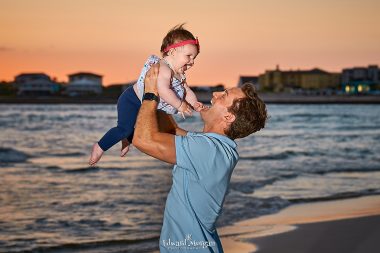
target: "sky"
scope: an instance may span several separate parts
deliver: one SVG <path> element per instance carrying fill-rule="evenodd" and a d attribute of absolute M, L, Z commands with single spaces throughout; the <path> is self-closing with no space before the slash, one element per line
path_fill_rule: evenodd
<path fill-rule="evenodd" d="M 189 1 L 153 0 L 12 0 L 0 0 L 0 80 L 11 81 L 20 73 L 43 72 L 60 81 L 66 82 L 69 74 L 82 71 L 103 75 L 103 85 L 124 83 L 136 80 L 147 57 L 152 54 L 158 55 L 163 37 L 174 26 L 181 23 L 186 23 L 185 27 L 200 39 L 201 50 L 193 68 L 188 71 L 187 77 L 189 85 L 210 85 L 223 84 L 228 87 L 235 86 L 240 75 L 258 75 L 279 65 L 282 70 L 309 69 L 318 67 L 328 71 L 339 72 L 343 68 L 373 64 L 380 64 L 380 1 L 376 0 L 228 0 L 193 0 Z"/>

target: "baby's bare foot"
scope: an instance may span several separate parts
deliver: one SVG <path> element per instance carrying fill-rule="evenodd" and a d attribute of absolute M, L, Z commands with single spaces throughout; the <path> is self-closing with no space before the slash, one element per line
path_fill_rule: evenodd
<path fill-rule="evenodd" d="M 122 142 L 122 146 L 120 156 L 123 157 L 129 152 L 129 146 L 130 144 L 128 140 L 127 139 L 123 139 Z"/>
<path fill-rule="evenodd" d="M 93 166 L 94 165 L 99 161 L 102 156 L 103 152 L 104 152 L 98 144 L 99 143 L 95 143 L 93 146 L 92 152 L 89 160 L 89 165 Z"/>

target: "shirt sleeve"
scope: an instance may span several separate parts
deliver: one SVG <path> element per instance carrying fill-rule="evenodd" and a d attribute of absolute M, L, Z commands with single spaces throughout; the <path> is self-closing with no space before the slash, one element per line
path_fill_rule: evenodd
<path fill-rule="evenodd" d="M 176 156 L 176 164 L 181 168 L 188 170 L 193 173 L 197 175 L 198 178 L 201 178 L 210 172 L 210 170 L 212 167 L 213 160 L 215 160 L 215 156 L 216 146 L 211 139 L 205 136 L 189 135 L 184 136 L 175 136 Z"/>

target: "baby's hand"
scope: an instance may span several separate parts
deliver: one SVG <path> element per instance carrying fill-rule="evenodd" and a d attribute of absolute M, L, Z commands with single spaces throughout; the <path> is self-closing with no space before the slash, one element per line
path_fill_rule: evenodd
<path fill-rule="evenodd" d="M 192 115 L 192 111 L 191 111 L 192 109 L 190 105 L 187 101 L 183 100 L 179 108 L 178 107 L 178 111 L 182 114 L 183 118 L 185 113 L 187 115 L 190 116 Z"/>
<path fill-rule="evenodd" d="M 204 107 L 204 104 L 200 102 L 198 102 L 198 101 L 194 103 L 193 107 L 196 112 L 200 112 Z"/>

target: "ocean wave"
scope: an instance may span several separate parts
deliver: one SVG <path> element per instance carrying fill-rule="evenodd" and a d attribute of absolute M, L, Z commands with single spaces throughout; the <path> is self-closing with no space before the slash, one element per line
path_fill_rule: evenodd
<path fill-rule="evenodd" d="M 73 243 L 69 243 L 53 246 L 39 247 L 35 247 L 31 249 L 25 250 L 14 250 L 8 251 L 13 253 L 18 252 L 32 253 L 39 252 L 43 252 L 47 253 L 54 252 L 78 252 L 95 253 L 106 252 L 110 253 L 131 252 L 141 253 L 144 252 L 152 252 L 158 249 L 158 243 L 159 238 L 158 236 L 148 237 L 141 236 L 141 239 L 121 240 L 90 241 L 89 242 Z"/>
<path fill-rule="evenodd" d="M 297 113 L 295 114 L 291 114 L 286 116 L 286 117 L 290 117 L 295 118 L 295 117 L 299 118 L 297 117 L 304 118 L 324 118 L 335 117 L 335 115 L 331 114 L 315 113 L 314 114 L 308 113 Z"/>
<path fill-rule="evenodd" d="M 238 159 L 242 160 L 283 160 L 291 157 L 298 156 L 312 156 L 321 155 L 317 152 L 311 152 L 299 151 L 288 150 L 275 154 L 266 155 L 260 156 L 243 156 Z"/>
<path fill-rule="evenodd" d="M 21 163 L 27 161 L 31 156 L 21 151 L 15 149 L 9 148 L 0 148 L 0 163 Z"/>
<path fill-rule="evenodd" d="M 363 130 L 380 130 L 380 127 L 377 125 L 351 125 L 347 126 L 340 126 L 333 128 L 342 131 L 346 131 Z"/>
<path fill-rule="evenodd" d="M 365 189 L 363 190 L 358 191 L 342 192 L 333 194 L 328 196 L 324 196 L 311 198 L 304 198 L 288 199 L 289 202 L 293 204 L 315 202 L 324 201 L 328 201 L 345 199 L 358 197 L 374 195 L 380 195 L 380 189 Z"/>
<path fill-rule="evenodd" d="M 82 114 L 74 114 L 62 115 L 42 114 L 36 114 L 30 113 L 32 114 L 28 114 L 26 118 L 28 121 L 29 122 L 40 122 L 47 121 L 62 122 L 66 122 L 72 120 L 82 119 L 86 119 L 90 120 L 92 119 L 96 119 L 98 118 L 94 115 Z"/>
<path fill-rule="evenodd" d="M 277 212 L 286 207 L 290 205 L 289 201 L 280 197 L 258 198 L 243 195 L 237 192 L 232 192 L 227 195 L 222 214 L 217 223 L 220 226 L 224 226 L 232 224 L 235 222 L 240 221 L 246 219 L 258 217 L 263 215 L 272 214 Z"/>
<path fill-rule="evenodd" d="M 311 171 L 310 170 L 311 174 L 315 174 L 322 175 L 333 173 L 367 173 L 376 172 L 380 172 L 380 168 L 345 168 L 343 169 L 337 169 L 321 170 Z"/>
<path fill-rule="evenodd" d="M 255 189 L 261 188 L 267 185 L 270 185 L 276 182 L 276 181 L 283 180 L 291 179 L 295 178 L 299 176 L 298 174 L 283 174 L 285 175 L 281 175 L 267 179 L 253 181 L 233 182 L 230 183 L 230 189 L 233 190 L 246 194 L 251 194 L 253 193 Z"/>
<path fill-rule="evenodd" d="M 69 152 L 65 153 L 45 153 L 44 155 L 48 156 L 65 157 L 76 157 L 85 156 L 86 154 L 87 153 L 77 152 Z"/>
<path fill-rule="evenodd" d="M 281 160 L 286 159 L 291 156 L 294 156 L 296 153 L 292 151 L 286 151 L 281 153 L 268 155 L 258 156 L 245 156 L 238 158 L 241 160 Z"/>
<path fill-rule="evenodd" d="M 84 168 L 69 169 L 65 169 L 64 172 L 67 173 L 90 173 L 97 172 L 101 169 L 98 167 L 82 167 Z"/>
<path fill-rule="evenodd" d="M 63 169 L 61 167 L 57 166 L 49 166 L 45 167 L 47 170 L 52 171 L 62 171 Z"/>
<path fill-rule="evenodd" d="M 103 167 L 93 166 L 95 167 L 88 166 L 90 167 L 85 167 L 70 169 L 63 169 L 63 172 L 66 173 L 93 173 L 101 171 L 123 171 L 130 170 L 130 168 L 126 168 L 110 167 Z M 56 169 L 57 166 L 50 166 L 46 168 L 53 167 L 53 169 Z M 157 167 L 153 167 L 151 168 L 155 168 Z M 138 169 L 141 170 L 143 169 Z"/>

